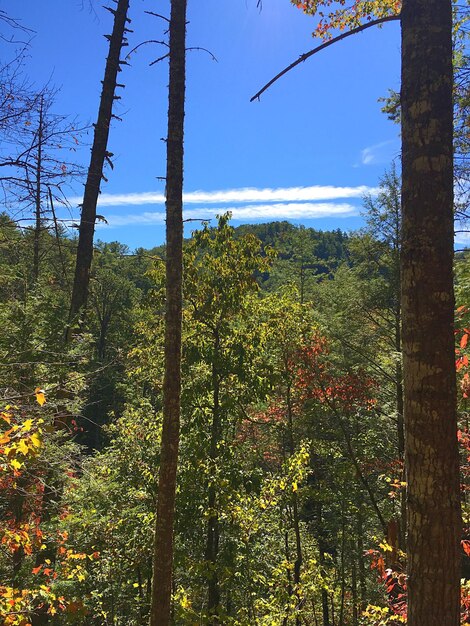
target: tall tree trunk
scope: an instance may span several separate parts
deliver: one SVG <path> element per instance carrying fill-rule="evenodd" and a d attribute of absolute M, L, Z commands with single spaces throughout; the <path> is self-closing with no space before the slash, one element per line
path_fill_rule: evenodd
<path fill-rule="evenodd" d="M 150 626 L 168 626 L 170 622 L 171 607 L 173 555 L 173 534 L 180 423 L 182 302 L 183 185 L 185 79 L 186 0 L 171 0 L 170 36 L 169 107 L 168 116 L 166 195 L 166 302 L 163 407 L 163 424 L 154 555 Z"/>
<path fill-rule="evenodd" d="M 41 95 L 39 109 L 39 116 L 37 136 L 37 141 L 38 145 L 37 152 L 36 170 L 35 191 L 35 222 L 33 248 L 33 281 L 36 283 L 39 277 L 40 251 L 40 241 L 42 226 L 41 194 L 42 188 L 42 155 L 44 124 L 43 116 L 44 104 L 44 99 Z"/>
<path fill-rule="evenodd" d="M 355 556 L 353 552 L 353 555 L 351 569 L 351 584 L 352 606 L 352 626 L 358 626 L 358 617 L 359 613 L 358 608 L 359 604 L 358 600 L 357 585 L 357 574 Z"/>
<path fill-rule="evenodd" d="M 303 559 L 298 506 L 298 497 L 296 491 L 292 495 L 292 515 L 293 527 L 295 538 L 295 549 L 296 558 L 294 564 L 294 576 L 293 580 L 294 586 L 294 592 L 297 596 L 298 601 L 297 605 L 301 605 L 300 588 L 300 578 Z M 295 451 L 294 434 L 293 412 L 290 382 L 287 387 L 286 399 L 288 424 L 288 437 L 289 455 L 292 457 Z M 300 617 L 297 610 L 296 613 L 295 622 L 296 626 L 300 626 Z"/>
<path fill-rule="evenodd" d="M 212 482 L 208 489 L 208 507 L 209 515 L 207 525 L 207 532 L 205 558 L 208 564 L 208 603 L 209 625 L 214 626 L 219 625 L 220 589 L 217 567 L 220 533 L 217 506 L 217 494 L 216 487 Z M 222 434 L 222 429 L 220 409 L 220 378 L 218 370 L 218 364 L 220 352 L 220 340 L 217 330 L 214 334 L 214 350 L 212 368 L 212 389 L 213 399 L 211 432 L 209 458 L 215 472 L 215 467 L 219 453 L 219 445 Z"/>
<path fill-rule="evenodd" d="M 326 568 L 325 570 L 326 561 L 327 547 L 325 537 L 325 530 L 323 524 L 323 506 L 321 502 L 316 502 L 316 514 L 318 527 L 317 528 L 317 537 L 319 556 L 320 571 L 322 578 L 326 577 Z M 329 602 L 328 590 L 323 583 L 321 594 L 322 614 L 323 622 L 323 626 L 330 626 Z"/>
<path fill-rule="evenodd" d="M 403 0 L 402 19 L 402 144 L 403 174 L 402 202 L 403 220 L 402 261 L 401 266 L 404 370 L 404 405 L 406 440 L 408 531 L 408 626 L 457 626 L 459 622 L 460 539 L 461 523 L 460 514 L 458 456 L 456 432 L 456 393 L 453 322 L 454 308 L 452 265 L 453 260 L 452 75 L 452 19 L 451 0 Z"/>
<path fill-rule="evenodd" d="M 109 37 L 109 50 L 102 87 L 98 117 L 94 132 L 94 136 L 81 213 L 75 272 L 69 316 L 69 324 L 76 320 L 81 310 L 86 306 L 88 295 L 89 281 L 93 252 L 93 245 L 96 217 L 96 210 L 105 159 L 109 159 L 110 155 L 107 150 L 108 140 L 114 100 L 119 99 L 115 94 L 117 86 L 117 75 L 123 62 L 120 58 L 122 48 L 126 43 L 125 37 L 127 17 L 130 0 L 118 0 L 116 9 L 108 9 L 114 16 L 114 24 L 112 33 Z"/>
<path fill-rule="evenodd" d="M 340 587 L 341 591 L 340 596 L 340 609 L 339 613 L 338 626 L 344 626 L 344 619 L 345 597 L 346 588 L 345 573 L 346 540 L 346 522 L 344 513 L 345 507 L 345 503 L 343 499 L 341 506 L 341 544 L 340 567 Z"/>
<path fill-rule="evenodd" d="M 362 490 L 358 492 L 357 509 L 357 570 L 356 575 L 358 576 L 359 584 L 359 597 L 360 601 L 359 606 L 361 612 L 365 610 L 367 602 L 366 583 L 366 572 L 364 552 L 364 499 Z"/>

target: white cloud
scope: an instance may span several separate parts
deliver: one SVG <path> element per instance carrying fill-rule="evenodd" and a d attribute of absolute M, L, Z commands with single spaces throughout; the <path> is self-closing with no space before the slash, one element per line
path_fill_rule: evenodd
<path fill-rule="evenodd" d="M 201 191 L 185 192 L 184 197 L 184 204 L 209 204 L 269 202 L 307 202 L 322 201 L 347 198 L 360 198 L 366 194 L 377 194 L 377 188 L 362 185 L 353 187 L 319 186 L 278 188 L 244 188 L 210 191 Z M 99 207 L 112 206 L 124 206 L 154 204 L 164 204 L 165 199 L 163 194 L 158 192 L 137 192 L 122 194 L 101 194 L 98 203 Z M 68 199 L 73 206 L 82 202 L 82 198 L 78 197 Z"/>
<path fill-rule="evenodd" d="M 361 165 L 374 165 L 388 163 L 396 156 L 399 149 L 399 142 L 397 138 L 392 140 L 389 140 L 372 145 L 365 148 L 361 151 Z"/>
<path fill-rule="evenodd" d="M 358 209 L 349 203 L 276 203 L 270 204 L 249 205 L 240 207 L 204 207 L 186 210 L 184 214 L 184 219 L 204 220 L 214 218 L 217 214 L 221 214 L 227 211 L 231 211 L 234 220 L 248 220 L 309 219 L 332 217 L 344 218 L 353 216 L 358 214 Z M 111 227 L 115 227 L 135 225 L 162 225 L 165 221 L 165 213 L 160 211 L 121 215 L 108 215 L 106 219 Z M 97 228 L 106 228 L 105 224 L 98 224 Z"/>

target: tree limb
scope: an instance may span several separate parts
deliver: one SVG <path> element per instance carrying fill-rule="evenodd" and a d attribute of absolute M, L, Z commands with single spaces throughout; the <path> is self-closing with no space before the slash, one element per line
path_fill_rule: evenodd
<path fill-rule="evenodd" d="M 390 21 L 395 21 L 400 20 L 400 15 L 393 15 L 373 20 L 331 39 L 321 44 L 312 50 L 303 54 L 294 62 L 280 72 L 256 93 L 249 101 L 252 102 L 260 97 L 268 88 L 289 71 L 315 54 L 341 40 L 356 34 L 374 26 Z"/>

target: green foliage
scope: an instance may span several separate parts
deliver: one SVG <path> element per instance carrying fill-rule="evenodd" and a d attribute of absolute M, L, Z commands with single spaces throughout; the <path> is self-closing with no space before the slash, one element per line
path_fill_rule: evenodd
<path fill-rule="evenodd" d="M 400 362 L 398 290 L 399 219 L 398 178 L 393 170 L 384 177 L 382 193 L 365 201 L 367 228 L 353 235 L 323 234 L 278 223 L 233 229 L 226 214 L 214 228 L 204 224 L 184 245 L 183 377 L 181 458 L 178 475 L 174 601 L 174 624 L 211 624 L 207 603 L 208 585 L 215 575 L 221 598 L 217 611 L 223 624 L 240 626 L 285 625 L 336 619 L 355 626 L 391 620 L 391 610 L 376 577 L 378 556 L 371 556 L 374 571 L 364 554 L 384 542 L 385 527 L 400 518 L 403 481 L 399 447 L 397 386 Z M 63 341 L 67 317 L 73 241 L 43 233 L 44 260 L 39 281 L 33 285 L 31 270 L 31 235 L 5 217 L 0 220 L 0 260 L 2 267 L 0 317 L 3 327 L 0 343 L 4 395 L 22 408 L 13 411 L 18 428 L 5 435 L 11 426 L 4 419 L 0 469 L 13 478 L 0 503 L 5 551 L 0 555 L 0 574 L 13 584 L 0 588 L 0 606 L 15 606 L 26 613 L 48 611 L 50 624 L 100 625 L 106 623 L 141 626 L 147 623 L 150 599 L 152 547 L 160 449 L 164 327 L 164 249 L 131 253 L 118 243 L 96 245 L 88 312 L 82 330 L 67 347 Z M 465 359 L 469 281 L 466 255 L 457 261 L 457 296 L 460 307 L 459 358 Z M 217 550 L 208 551 L 208 525 L 217 527 Z M 35 507 L 19 506 L 25 492 Z M 463 364 L 459 374 L 463 391 L 467 372 Z M 459 398 L 465 412 L 467 398 Z"/>

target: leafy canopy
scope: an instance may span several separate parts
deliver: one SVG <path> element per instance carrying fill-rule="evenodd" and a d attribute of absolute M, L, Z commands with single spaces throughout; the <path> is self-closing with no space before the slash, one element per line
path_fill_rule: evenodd
<path fill-rule="evenodd" d="M 331 31 L 335 29 L 342 31 L 359 27 L 375 19 L 398 16 L 401 10 L 402 0 L 355 0 L 351 6 L 344 0 L 335 1 L 331 0 L 291 0 L 292 4 L 306 13 L 313 16 L 318 16 L 320 19 L 312 35 L 327 40 L 332 38 Z"/>

